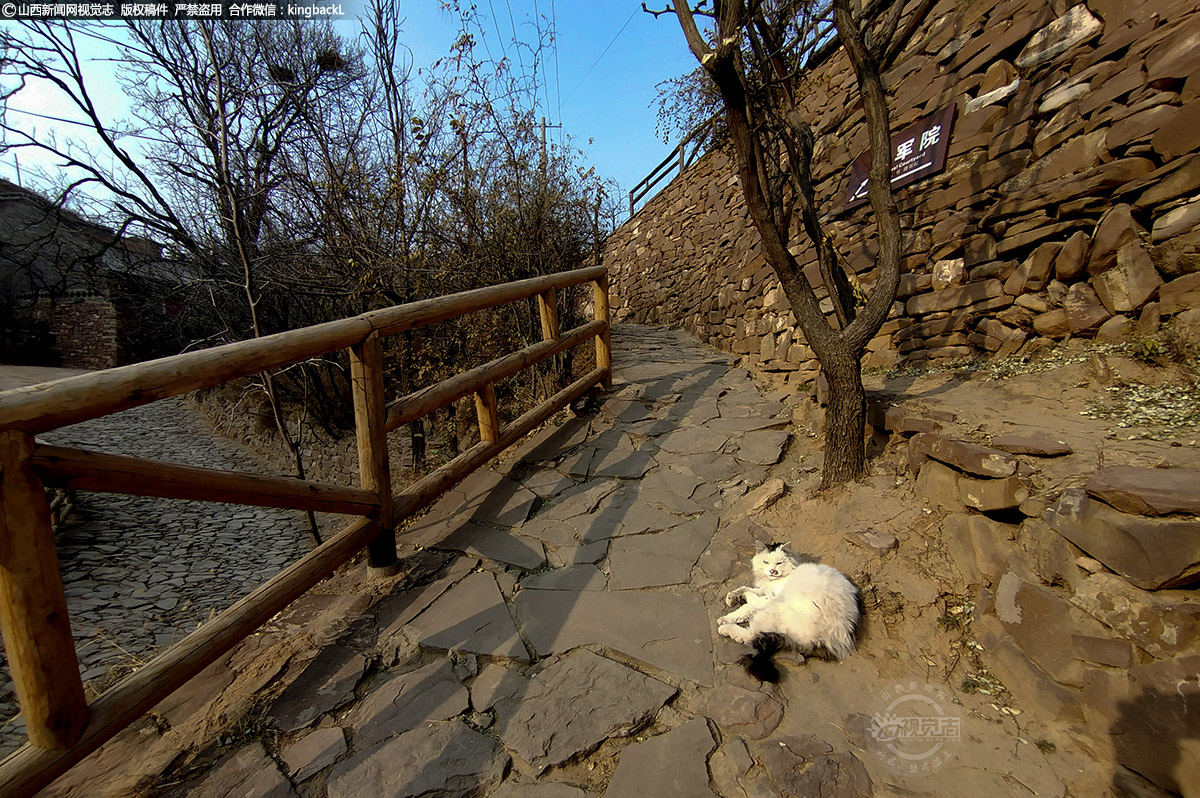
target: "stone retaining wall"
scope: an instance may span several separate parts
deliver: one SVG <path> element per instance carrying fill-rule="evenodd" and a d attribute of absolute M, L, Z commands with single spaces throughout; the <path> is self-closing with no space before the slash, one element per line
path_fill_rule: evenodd
<path fill-rule="evenodd" d="M 1193 0 L 1136 3 L 1123 0 L 1016 0 L 987 4 L 943 0 L 934 7 L 885 81 L 890 88 L 893 130 L 898 130 L 952 102 L 959 108 L 944 172 L 896 192 L 904 231 L 901 287 L 890 318 L 868 348 L 866 364 L 883 366 L 990 353 L 1010 354 L 1067 337 L 1145 337 L 1157 334 L 1161 323 L 1196 327 L 1200 320 L 1200 102 L 1200 2 Z M 743 355 L 751 367 L 812 378 L 818 368 L 746 215 L 735 169 L 727 154 L 713 151 L 673 182 L 608 239 L 604 257 L 612 273 L 615 319 L 684 327 L 721 349 Z M 866 133 L 852 75 L 841 53 L 815 71 L 800 91 L 817 136 L 814 170 L 821 209 L 840 251 L 865 285 L 873 279 L 875 232 L 869 205 L 844 213 L 850 162 L 866 148 Z M 815 286 L 820 283 L 810 244 L 797 230 L 794 248 Z"/>

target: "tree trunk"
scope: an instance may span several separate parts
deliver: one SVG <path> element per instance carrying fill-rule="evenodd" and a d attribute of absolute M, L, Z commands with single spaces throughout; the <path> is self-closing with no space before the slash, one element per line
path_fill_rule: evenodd
<path fill-rule="evenodd" d="M 865 445 L 865 390 L 862 383 L 859 353 L 846 351 L 839 346 L 830 363 L 823 364 L 822 370 L 829 386 L 829 399 L 825 419 L 824 467 L 822 473 L 822 489 L 861 478 L 866 472 Z"/>

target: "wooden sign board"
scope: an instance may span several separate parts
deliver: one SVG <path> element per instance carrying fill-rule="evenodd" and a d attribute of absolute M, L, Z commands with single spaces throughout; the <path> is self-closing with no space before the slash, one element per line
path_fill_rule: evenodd
<path fill-rule="evenodd" d="M 957 106 L 952 103 L 891 136 L 891 147 L 893 155 L 892 170 L 892 188 L 897 189 L 938 173 L 944 169 Z M 852 165 L 844 210 L 850 210 L 866 203 L 871 161 L 871 154 L 869 149 L 859 155 Z"/>

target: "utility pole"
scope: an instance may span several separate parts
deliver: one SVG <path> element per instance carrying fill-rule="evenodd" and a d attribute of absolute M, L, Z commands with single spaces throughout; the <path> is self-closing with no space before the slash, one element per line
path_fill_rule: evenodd
<path fill-rule="evenodd" d="M 547 128 L 562 128 L 563 124 L 548 124 L 545 117 L 543 116 L 540 123 L 541 133 L 541 151 L 540 168 L 544 181 L 546 178 L 548 165 L 547 144 L 547 138 L 546 134 Z"/>

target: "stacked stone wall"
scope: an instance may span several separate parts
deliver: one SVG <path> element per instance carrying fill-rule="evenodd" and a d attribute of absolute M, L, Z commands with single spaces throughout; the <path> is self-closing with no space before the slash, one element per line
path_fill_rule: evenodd
<path fill-rule="evenodd" d="M 894 132 L 953 102 L 958 111 L 944 172 L 896 192 L 904 229 L 901 285 L 891 316 L 868 348 L 865 364 L 883 366 L 994 353 L 1011 354 L 1070 337 L 1118 338 L 1157 336 L 1161 324 L 1200 325 L 1200 133 L 1200 1 L 1137 3 L 1120 0 L 967 2 L 942 0 L 931 10 L 895 66 L 886 73 Z M 604 257 L 612 273 L 615 319 L 683 327 L 761 371 L 795 372 L 798 379 L 810 379 L 818 369 L 748 218 L 730 155 L 714 150 L 673 182 L 609 238 Z M 841 253 L 867 289 L 874 278 L 875 229 L 869 205 L 844 212 L 850 163 L 868 144 L 852 73 L 840 53 L 815 71 L 800 89 L 808 118 L 816 121 L 815 175 L 821 212 Z M 793 248 L 814 285 L 820 285 L 810 243 L 795 229 Z"/>
<path fill-rule="evenodd" d="M 95 369 L 110 368 L 118 364 L 117 310 L 106 298 L 90 297 L 60 299 L 52 305 L 46 301 L 46 308 L 38 308 L 49 317 L 49 331 L 52 338 L 54 351 L 59 357 L 63 367 Z"/>

